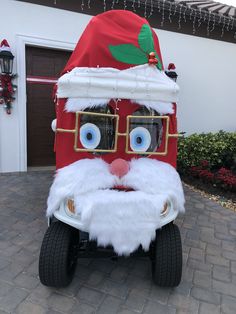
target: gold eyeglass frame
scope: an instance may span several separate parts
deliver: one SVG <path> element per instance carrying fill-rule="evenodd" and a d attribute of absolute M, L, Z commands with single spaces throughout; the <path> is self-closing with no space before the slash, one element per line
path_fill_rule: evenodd
<path fill-rule="evenodd" d="M 176 138 L 182 135 L 178 134 L 179 133 L 173 134 L 169 134 L 169 116 L 136 116 L 128 115 L 126 119 L 126 133 L 119 133 L 119 115 L 115 114 L 98 113 L 92 112 L 77 111 L 75 114 L 76 115 L 75 120 L 75 129 L 69 129 L 57 128 L 55 132 L 70 133 L 74 133 L 74 150 L 77 152 L 97 152 L 101 153 L 116 152 L 117 150 L 118 136 L 126 136 L 126 145 L 125 152 L 128 154 L 154 155 L 167 155 L 168 151 L 168 142 L 169 138 Z M 78 148 L 77 143 L 78 145 L 79 129 L 79 118 L 81 115 L 85 115 L 115 118 L 116 122 L 115 123 L 115 141 L 113 149 L 96 149 Z M 165 148 L 164 151 L 158 152 L 137 151 L 133 151 L 129 150 L 129 133 L 130 119 L 162 119 L 166 120 L 165 144 Z"/>

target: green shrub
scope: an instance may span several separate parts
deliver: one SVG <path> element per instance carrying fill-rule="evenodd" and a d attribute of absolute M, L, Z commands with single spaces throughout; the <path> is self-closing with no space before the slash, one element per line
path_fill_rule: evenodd
<path fill-rule="evenodd" d="M 209 169 L 214 170 L 224 167 L 231 170 L 236 171 L 236 132 L 232 133 L 221 131 L 217 133 L 209 133 L 193 134 L 187 137 L 180 138 L 178 142 L 178 158 L 177 162 L 179 173 L 187 173 L 189 168 L 195 166 L 200 166 L 202 161 L 208 161 Z"/>

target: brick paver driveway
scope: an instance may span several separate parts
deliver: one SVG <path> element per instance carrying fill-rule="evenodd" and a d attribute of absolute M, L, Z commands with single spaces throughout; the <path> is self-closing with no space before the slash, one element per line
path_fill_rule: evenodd
<path fill-rule="evenodd" d="M 46 201 L 48 190 L 52 180 L 52 172 L 33 172 L 25 174 L 0 175 L 0 313 L 22 313 L 26 314 L 47 313 L 53 314 L 60 313 L 99 313 L 104 314 L 121 313 L 125 314 L 132 313 L 215 313 L 236 313 L 236 214 L 210 201 L 191 191 L 186 188 L 186 214 L 177 220 L 182 234 L 184 263 L 182 281 L 178 288 L 172 289 L 162 289 L 152 285 L 149 259 L 121 259 L 117 261 L 96 259 L 90 260 L 80 260 L 77 269 L 76 276 L 69 288 L 59 289 L 52 289 L 42 286 L 38 278 L 38 259 L 41 242 L 47 226 L 44 218 Z"/>

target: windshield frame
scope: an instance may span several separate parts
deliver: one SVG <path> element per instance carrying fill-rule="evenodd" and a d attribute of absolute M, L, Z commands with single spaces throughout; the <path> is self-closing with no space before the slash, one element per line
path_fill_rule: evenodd
<path fill-rule="evenodd" d="M 74 133 L 74 150 L 77 152 L 106 153 L 110 153 L 117 152 L 118 138 L 122 136 L 126 137 L 125 153 L 129 154 L 144 155 L 162 155 L 164 156 L 168 154 L 168 139 L 171 137 L 177 138 L 180 135 L 176 134 L 170 134 L 169 129 L 170 117 L 162 115 L 154 116 L 155 115 L 149 116 L 142 116 L 128 115 L 126 118 L 126 132 L 122 133 L 119 132 L 119 115 L 117 114 L 102 113 L 81 111 L 77 111 L 75 114 L 75 129 L 69 129 L 57 128 L 55 132 L 70 133 Z M 92 149 L 82 148 L 78 147 L 79 133 L 80 129 L 79 124 L 81 114 L 82 115 L 89 115 L 106 117 L 110 117 L 115 119 L 115 140 L 113 149 Z M 141 119 L 160 119 L 164 122 L 163 127 L 164 131 L 162 135 L 162 141 L 164 138 L 164 150 L 160 151 L 149 152 L 141 151 L 133 151 L 129 149 L 129 139 L 130 119 Z M 161 144 L 158 149 L 163 145 Z"/>

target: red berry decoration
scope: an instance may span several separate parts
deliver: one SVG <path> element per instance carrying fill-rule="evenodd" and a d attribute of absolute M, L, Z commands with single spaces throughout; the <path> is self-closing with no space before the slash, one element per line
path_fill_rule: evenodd
<path fill-rule="evenodd" d="M 156 56 L 155 52 L 151 52 L 150 54 L 149 52 L 149 58 L 148 63 L 151 65 L 157 65 L 158 61 L 156 57 Z"/>
<path fill-rule="evenodd" d="M 149 52 L 149 58 L 155 58 L 155 52 L 151 52 L 150 54 Z"/>

